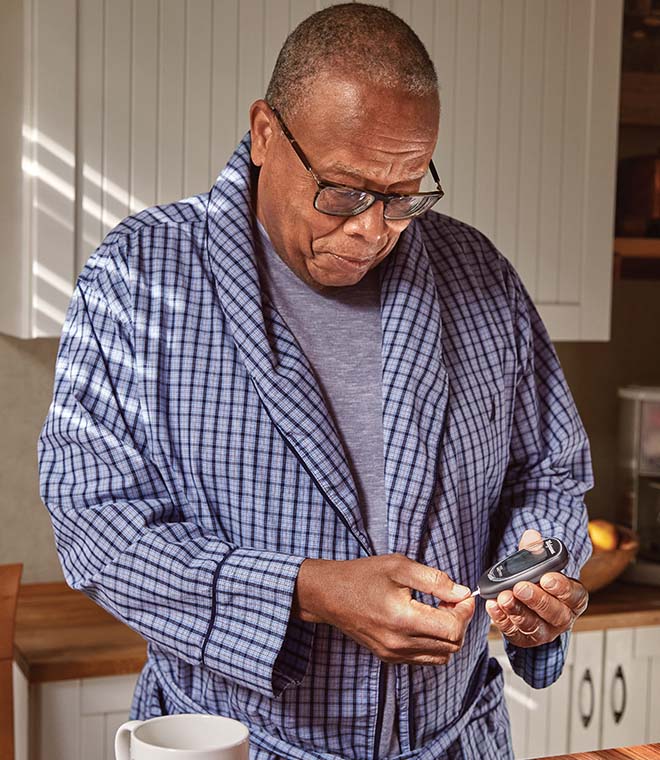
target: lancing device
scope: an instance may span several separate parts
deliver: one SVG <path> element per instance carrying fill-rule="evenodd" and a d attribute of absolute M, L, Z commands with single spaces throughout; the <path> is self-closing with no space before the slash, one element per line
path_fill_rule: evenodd
<path fill-rule="evenodd" d="M 569 559 L 568 551 L 560 539 L 553 537 L 542 539 L 526 548 L 518 551 L 494 565 L 482 575 L 472 596 L 480 595 L 483 599 L 495 599 L 501 591 L 513 588 L 516 583 L 526 581 L 534 583 L 538 582 L 545 573 L 562 571 L 566 566 Z"/>

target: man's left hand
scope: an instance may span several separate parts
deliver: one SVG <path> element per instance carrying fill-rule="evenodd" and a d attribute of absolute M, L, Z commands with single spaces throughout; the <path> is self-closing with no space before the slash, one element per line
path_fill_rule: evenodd
<path fill-rule="evenodd" d="M 552 641 L 565 631 L 570 629 L 578 616 L 584 612 L 588 603 L 588 593 L 580 582 L 557 572 L 545 573 L 540 580 L 540 585 L 528 582 L 517 583 L 512 590 L 501 591 L 496 600 L 487 600 L 486 610 L 496 628 L 515 646 L 526 648 L 541 645 Z M 529 530 L 524 533 L 518 548 L 523 549 L 540 540 L 541 536 L 537 531 Z"/>

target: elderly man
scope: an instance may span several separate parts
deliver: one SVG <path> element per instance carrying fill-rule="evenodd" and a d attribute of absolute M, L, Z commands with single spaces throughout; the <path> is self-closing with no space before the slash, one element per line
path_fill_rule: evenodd
<path fill-rule="evenodd" d="M 66 321 L 58 360 L 54 400 L 40 440 L 42 486 L 67 580 L 143 635 L 149 643 L 149 658 L 138 684 L 131 715 L 141 718 L 176 712 L 207 712 L 233 716 L 249 725 L 254 759 L 511 758 L 510 739 L 499 665 L 488 657 L 486 636 L 491 622 L 503 633 L 514 670 L 535 688 L 550 685 L 562 670 L 569 628 L 586 606 L 586 592 L 573 577 L 589 553 L 583 495 L 591 483 L 588 443 L 548 336 L 513 268 L 477 230 L 428 209 L 443 195 L 431 158 L 438 134 L 439 102 L 435 70 L 420 41 L 403 22 L 382 8 L 352 4 L 327 8 L 306 20 L 287 38 L 264 99 L 251 105 L 249 131 L 209 193 L 127 218 L 107 236 L 80 276 Z M 538 584 L 521 583 L 485 605 L 468 594 L 489 563 L 537 537 L 539 532 L 564 538 L 573 556 L 566 575 L 549 573 Z M 426 171 L 434 176 L 434 188 L 419 192 Z"/>

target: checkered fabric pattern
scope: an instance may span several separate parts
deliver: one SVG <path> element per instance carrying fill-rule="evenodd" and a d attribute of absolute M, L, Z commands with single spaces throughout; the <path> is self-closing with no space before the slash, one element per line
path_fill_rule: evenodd
<path fill-rule="evenodd" d="M 50 513 L 66 579 L 149 641 L 149 659 L 138 683 L 132 717 L 191 711 L 230 715 L 250 725 L 252 759 L 364 760 L 376 757 L 381 662 L 338 630 L 289 618 L 297 571 L 304 558 L 351 559 L 371 554 L 350 469 L 308 360 L 276 310 L 260 294 L 250 203 L 249 139 L 245 137 L 210 193 L 129 217 L 109 234 L 82 271 L 68 312 L 57 362 L 54 397 L 39 443 L 42 497 Z M 384 456 L 390 549 L 441 569 L 472 588 L 486 566 L 513 550 L 526 527 L 563 538 L 573 556 L 568 572 L 574 576 L 589 554 L 583 494 L 592 483 L 588 443 L 549 338 L 514 269 L 479 232 L 446 216 L 433 213 L 411 223 L 381 267 Z M 401 758 L 509 758 L 508 721 L 497 664 L 487 658 L 488 618 L 480 601 L 462 650 L 446 667 L 396 666 Z M 508 652 L 517 672 L 534 687 L 548 686 L 561 672 L 567 636 L 549 645 Z M 417 598 L 432 605 L 438 601 L 417 593 Z"/>

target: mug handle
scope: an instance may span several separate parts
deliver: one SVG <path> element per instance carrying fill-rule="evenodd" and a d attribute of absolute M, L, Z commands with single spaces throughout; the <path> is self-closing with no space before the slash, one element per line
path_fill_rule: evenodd
<path fill-rule="evenodd" d="M 137 720 L 132 720 L 121 725 L 118 729 L 115 736 L 115 756 L 116 760 L 130 760 L 130 740 L 134 730 L 144 722 Z"/>

